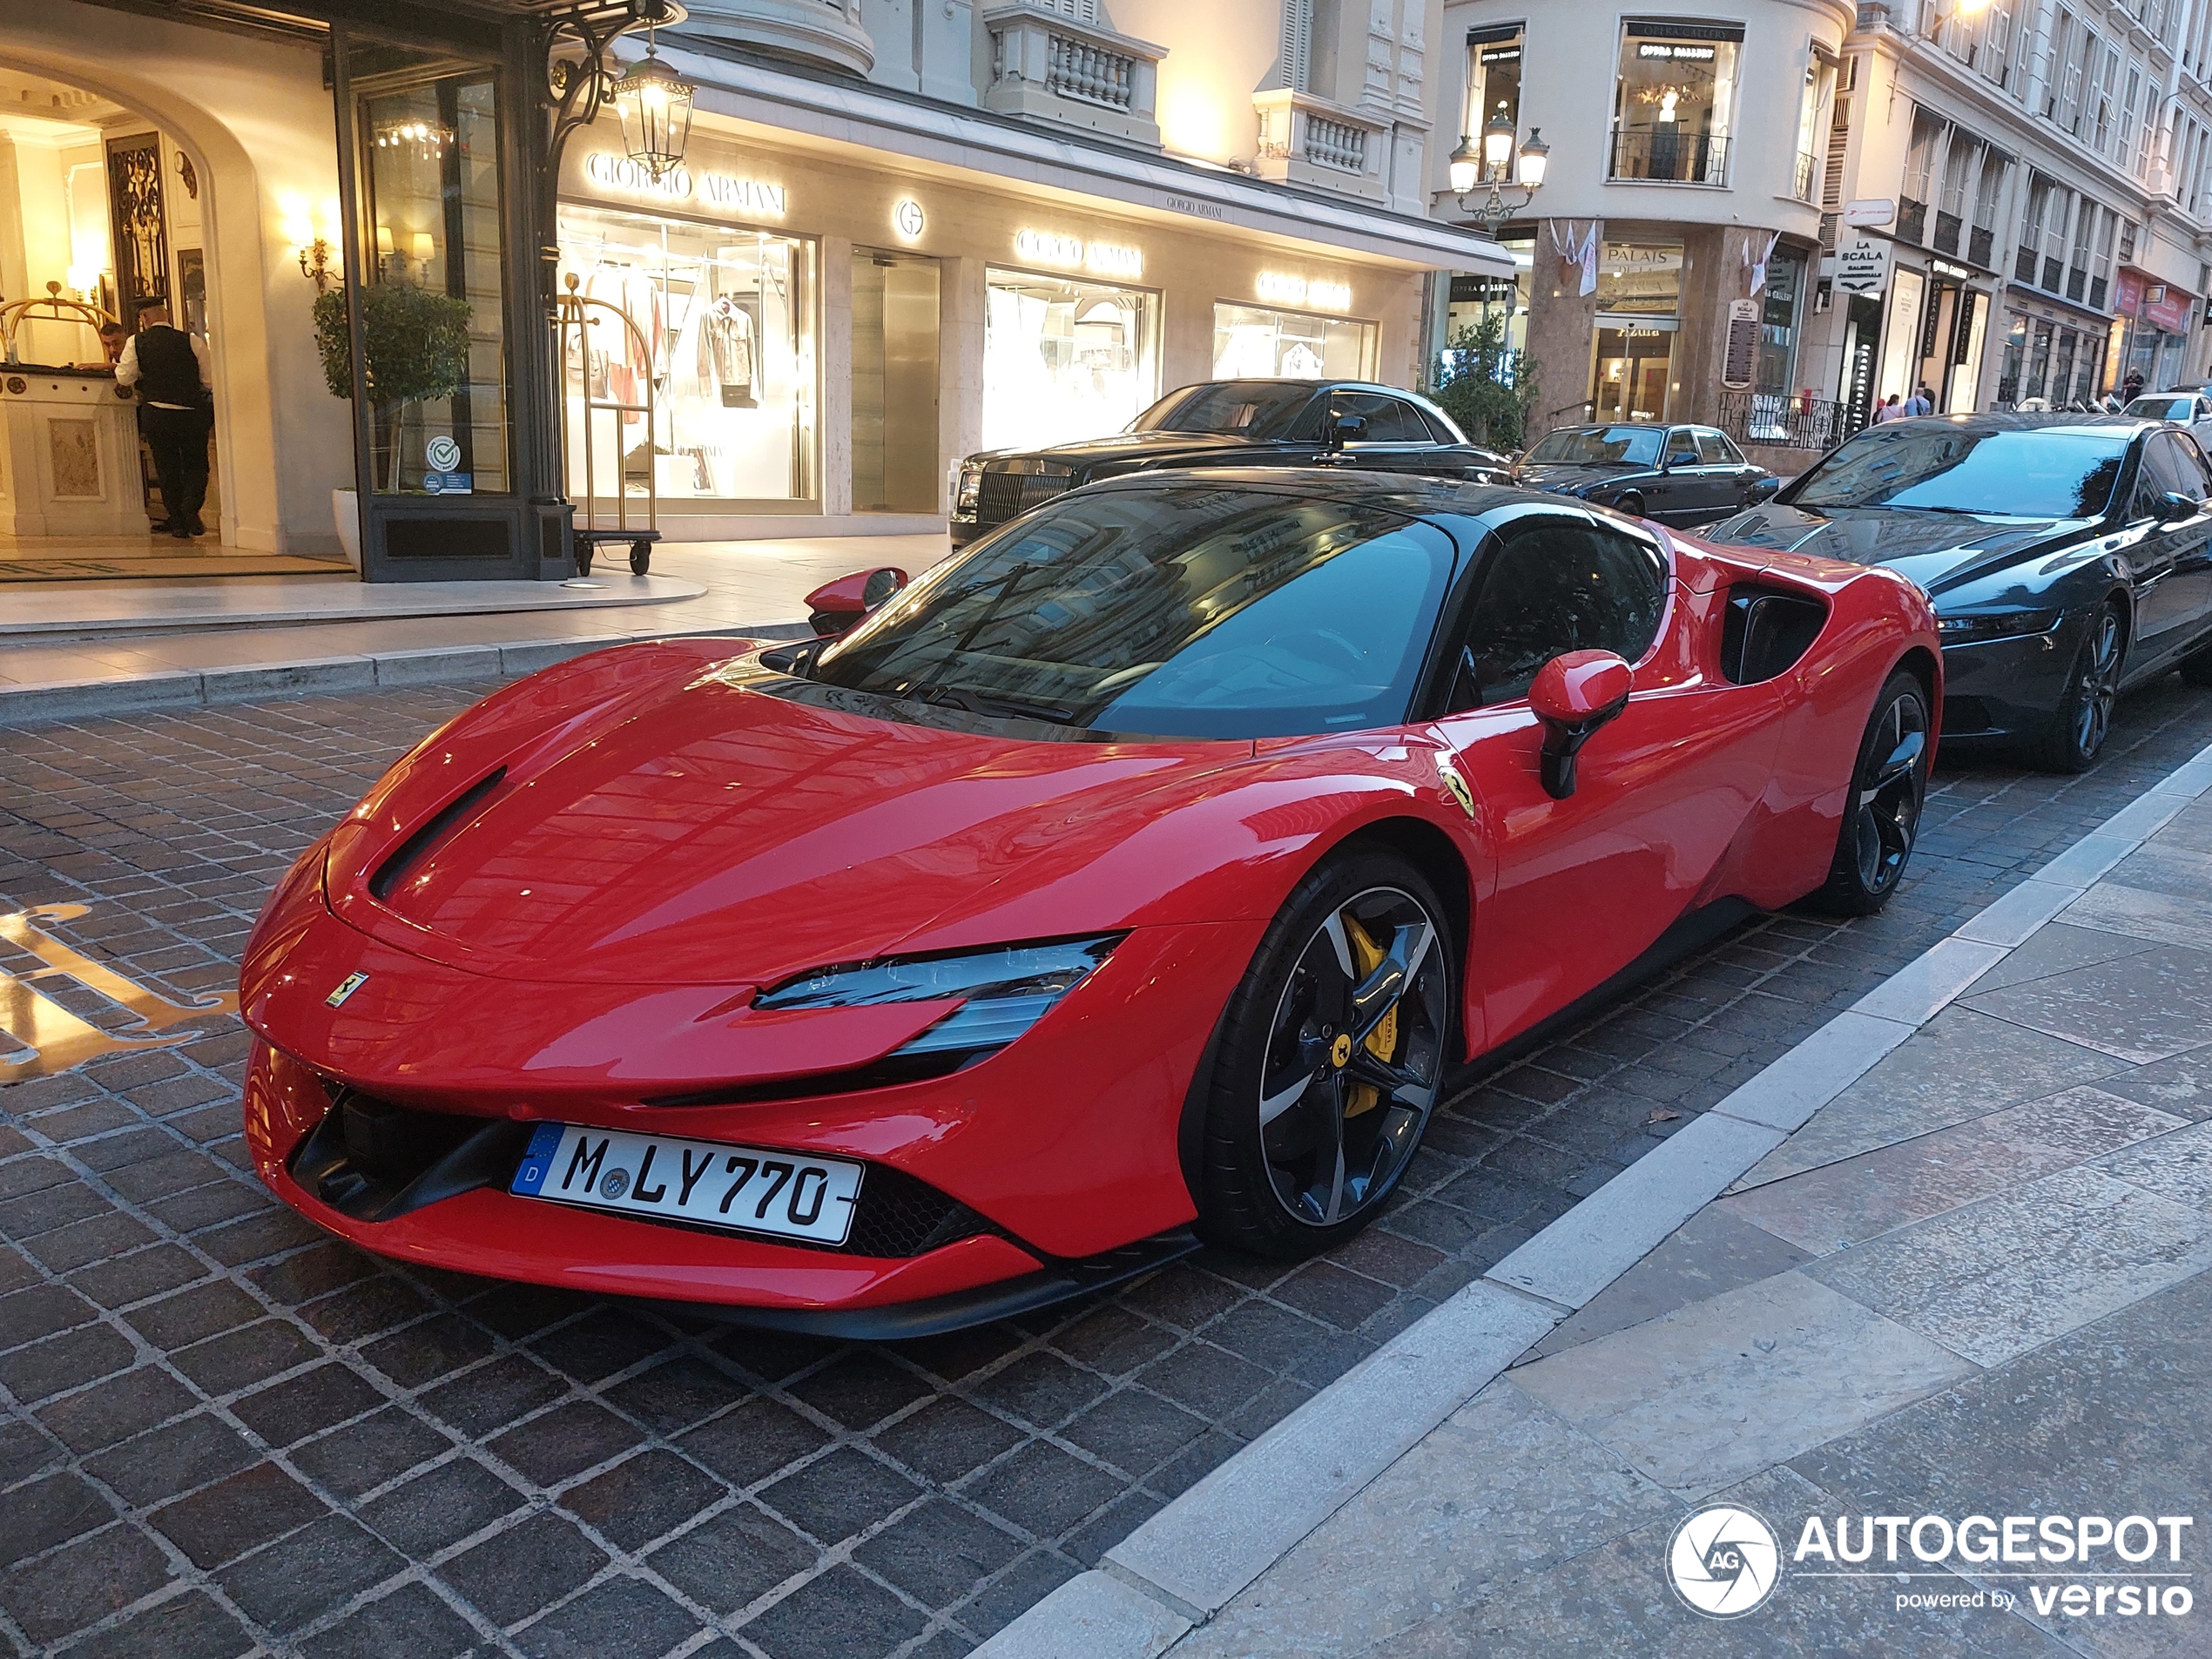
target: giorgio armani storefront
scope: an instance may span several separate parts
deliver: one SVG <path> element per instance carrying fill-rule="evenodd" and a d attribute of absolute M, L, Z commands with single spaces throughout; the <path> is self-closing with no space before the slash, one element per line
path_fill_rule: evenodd
<path fill-rule="evenodd" d="M 694 126 L 684 165 L 657 182 L 624 158 L 610 123 L 577 136 L 563 159 L 559 226 L 563 286 L 584 321 L 563 364 L 567 481 L 582 523 L 651 502 L 667 540 L 941 529 L 959 458 L 976 448 L 1052 442 L 1116 432 L 1167 389 L 1211 376 L 1374 377 L 1411 384 L 1425 353 L 1424 304 L 1430 266 L 1213 226 L 1202 219 L 1022 196 L 974 173 L 887 169 L 877 160 L 716 130 L 705 118 Z"/>

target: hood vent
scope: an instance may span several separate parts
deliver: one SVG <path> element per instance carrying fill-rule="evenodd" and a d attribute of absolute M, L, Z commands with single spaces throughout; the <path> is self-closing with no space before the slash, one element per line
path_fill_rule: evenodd
<path fill-rule="evenodd" d="M 400 845 L 373 873 L 368 885 L 371 897 L 384 903 L 404 873 L 421 860 L 503 780 L 506 768 L 502 765 L 455 799 Z"/>

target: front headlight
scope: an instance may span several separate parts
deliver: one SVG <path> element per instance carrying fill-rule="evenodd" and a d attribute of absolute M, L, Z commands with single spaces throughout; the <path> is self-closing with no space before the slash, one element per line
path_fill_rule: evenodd
<path fill-rule="evenodd" d="M 1024 1034 L 1109 955 L 1120 934 L 1060 942 L 1009 947 L 948 956 L 899 959 L 822 968 L 782 983 L 755 997 L 753 1007 L 765 1010 L 814 1009 L 960 999 L 962 1005 L 894 1052 L 898 1055 L 1000 1049 Z"/>
<path fill-rule="evenodd" d="M 1938 620 L 1938 634 L 1943 644 L 1966 644 L 2045 633 L 2057 624 L 2060 613 L 2052 610 L 2006 610 L 1940 616 Z"/>
<path fill-rule="evenodd" d="M 971 514 L 975 510 L 979 499 L 983 467 L 978 462 L 965 462 L 961 466 L 956 496 L 956 510 L 964 514 Z"/>

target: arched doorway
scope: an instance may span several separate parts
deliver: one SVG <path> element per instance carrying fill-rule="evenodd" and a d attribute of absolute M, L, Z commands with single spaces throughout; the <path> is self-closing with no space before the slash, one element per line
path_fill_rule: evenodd
<path fill-rule="evenodd" d="M 24 61 L 0 52 L 0 322 L 7 362 L 0 370 L 0 582 L 349 572 L 331 536 L 290 537 L 237 501 L 238 461 L 257 473 L 274 459 L 253 448 L 253 420 L 234 420 L 239 403 L 266 397 L 266 375 L 249 366 L 266 354 L 266 318 L 223 303 L 224 251 L 216 230 L 218 179 L 203 147 L 144 109 L 56 65 Z M 163 533 L 170 512 L 141 434 L 139 401 L 118 388 L 114 362 L 151 301 L 200 342 L 215 388 L 203 421 L 209 454 L 207 495 L 197 515 L 206 533 L 184 538 Z M 232 288 L 253 293 L 260 273 L 247 272 Z M 240 212 L 255 219 L 250 187 Z"/>

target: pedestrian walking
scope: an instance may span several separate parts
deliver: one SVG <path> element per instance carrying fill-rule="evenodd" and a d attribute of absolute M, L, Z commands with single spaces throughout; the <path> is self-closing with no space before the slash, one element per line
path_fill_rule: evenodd
<path fill-rule="evenodd" d="M 2138 369 L 2129 368 L 2121 383 L 2121 395 L 2123 404 L 2133 401 L 2142 391 L 2144 385 L 2144 378 Z"/>
<path fill-rule="evenodd" d="M 1892 393 L 1882 402 L 1877 405 L 1872 416 L 1872 424 L 1881 424 L 1905 418 L 1905 412 L 1899 402 L 1898 394 Z"/>
<path fill-rule="evenodd" d="M 172 536 L 183 541 L 206 533 L 199 515 L 206 496 L 208 476 L 206 446 L 212 408 L 212 361 L 205 341 L 171 325 L 167 300 L 156 299 L 139 307 L 138 332 L 125 343 L 114 371 L 118 386 L 136 389 L 142 404 L 142 429 L 154 461 L 167 517 L 163 526 Z"/>

